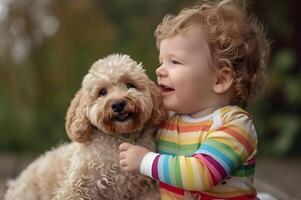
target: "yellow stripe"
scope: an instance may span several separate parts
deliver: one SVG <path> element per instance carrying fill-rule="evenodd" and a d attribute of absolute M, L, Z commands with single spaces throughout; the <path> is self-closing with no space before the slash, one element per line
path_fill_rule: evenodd
<path fill-rule="evenodd" d="M 194 179 L 192 166 L 191 161 L 194 158 L 189 159 L 188 157 L 186 160 L 187 177 L 187 181 L 188 183 L 187 188 L 189 188 L 191 190 L 195 188 L 195 183 Z"/>
<path fill-rule="evenodd" d="M 192 169 L 194 173 L 194 178 L 195 188 L 199 188 L 197 189 L 201 188 L 201 179 L 200 168 L 200 164 L 197 158 L 193 158 L 192 160 L 191 158 Z"/>
<path fill-rule="evenodd" d="M 197 144 L 201 142 L 200 139 L 201 139 L 200 136 L 201 133 L 192 133 L 194 134 L 190 134 L 186 136 L 187 135 L 183 136 L 184 135 L 178 136 L 166 136 L 159 138 L 159 140 L 164 141 L 176 143 L 183 145 L 184 144 Z"/>
<path fill-rule="evenodd" d="M 180 167 L 182 182 L 183 187 L 185 187 L 185 188 L 189 185 L 188 180 L 187 176 L 188 178 L 188 176 L 186 172 L 188 171 L 184 169 L 188 169 L 187 168 L 185 160 L 185 156 L 179 156 Z"/>
<path fill-rule="evenodd" d="M 228 135 L 227 133 L 221 131 L 217 131 L 219 132 L 214 133 L 214 136 L 212 135 L 215 140 L 222 143 L 227 145 L 233 149 L 233 151 L 237 153 L 240 157 L 244 157 L 246 155 L 242 155 L 243 153 L 247 153 L 247 151 L 245 151 L 245 147 L 233 137 Z M 231 137 L 234 139 L 229 139 Z"/>

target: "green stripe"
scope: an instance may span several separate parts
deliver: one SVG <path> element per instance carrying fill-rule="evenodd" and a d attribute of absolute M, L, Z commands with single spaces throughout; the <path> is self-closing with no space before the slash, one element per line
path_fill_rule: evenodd
<path fill-rule="evenodd" d="M 240 167 L 236 169 L 238 170 L 245 170 L 254 169 L 255 167 L 255 163 L 247 165 L 243 165 Z"/>
<path fill-rule="evenodd" d="M 171 176 L 172 178 L 172 180 L 175 185 L 176 186 L 181 188 L 183 187 L 182 184 L 181 174 L 180 167 L 179 156 L 174 156 L 171 160 L 171 162 L 169 168 L 171 169 L 173 176 Z"/>
<path fill-rule="evenodd" d="M 169 152 L 167 153 L 172 154 L 177 154 L 190 156 L 197 151 L 200 145 L 200 144 L 196 143 L 198 144 L 180 145 L 173 142 L 161 141 L 159 141 L 158 146 L 159 151 Z"/>
<path fill-rule="evenodd" d="M 161 141 L 158 141 L 158 145 L 170 147 L 184 149 L 193 149 L 197 150 L 200 145 L 201 145 L 200 143 L 190 144 L 180 144 L 173 142 L 163 140 L 159 140 Z"/>
<path fill-rule="evenodd" d="M 250 176 L 254 174 L 255 170 L 255 163 L 247 165 L 245 165 L 240 167 L 235 171 L 233 175 L 236 176 L 244 177 L 245 176 Z"/>
<path fill-rule="evenodd" d="M 237 171 L 246 170 L 254 170 L 255 168 L 255 164 L 251 164 L 253 165 L 249 165 L 243 166 L 237 169 Z"/>
<path fill-rule="evenodd" d="M 193 153 L 195 153 L 195 150 L 181 150 L 181 154 L 180 152 L 179 155 L 190 156 L 192 156 Z"/>
<path fill-rule="evenodd" d="M 234 172 L 233 176 L 243 177 L 250 176 L 254 175 L 255 169 L 254 167 L 253 169 L 243 170 L 238 170 Z"/>
<path fill-rule="evenodd" d="M 173 144 L 166 145 L 165 143 L 159 142 L 157 148 L 158 146 L 158 151 L 161 152 L 166 152 L 168 154 L 177 154 L 178 152 L 178 146 L 176 145 L 171 145 Z"/>
<path fill-rule="evenodd" d="M 180 149 L 186 151 L 186 150 L 195 151 L 193 152 L 197 151 L 200 145 L 201 144 L 196 143 L 198 144 L 192 144 L 180 145 Z"/>
<path fill-rule="evenodd" d="M 178 145 L 179 146 L 177 143 L 165 141 L 160 140 L 158 143 L 158 146 L 167 147 L 171 148 L 178 149 Z"/>
<path fill-rule="evenodd" d="M 188 156 L 192 156 L 193 153 L 195 153 L 195 151 L 192 151 L 188 150 L 179 152 L 171 148 L 160 148 L 160 150 L 158 150 L 158 153 L 162 154 L 173 155 L 181 155 Z"/>
<path fill-rule="evenodd" d="M 239 154 L 237 153 L 231 148 L 226 144 L 222 143 L 212 139 L 208 139 L 205 143 L 207 144 L 205 145 L 209 145 L 217 149 L 231 160 L 232 160 L 235 166 L 235 168 L 239 166 L 241 163 L 241 158 Z"/>

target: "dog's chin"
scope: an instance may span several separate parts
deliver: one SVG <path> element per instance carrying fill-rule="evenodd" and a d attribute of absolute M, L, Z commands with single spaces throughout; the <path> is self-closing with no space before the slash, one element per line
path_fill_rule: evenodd
<path fill-rule="evenodd" d="M 126 133 L 126 134 L 141 130 L 139 129 L 142 129 L 141 125 L 140 116 L 136 113 L 132 112 L 128 112 L 126 113 L 122 113 L 111 117 L 111 118 L 107 120 L 106 119 L 104 124 L 102 124 L 102 128 L 108 133 L 116 135 L 117 134 L 122 134 Z"/>

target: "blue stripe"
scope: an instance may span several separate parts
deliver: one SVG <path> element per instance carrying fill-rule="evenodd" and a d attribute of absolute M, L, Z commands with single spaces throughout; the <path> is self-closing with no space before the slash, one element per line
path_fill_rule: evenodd
<path fill-rule="evenodd" d="M 166 182 L 167 183 L 171 183 L 169 172 L 169 162 L 170 156 L 166 155 L 163 157 L 161 158 L 164 159 L 162 165 L 163 163 L 162 169 L 164 170 L 163 175 L 164 175 L 164 179 Z"/>
<path fill-rule="evenodd" d="M 202 154 L 205 154 L 210 156 L 216 160 L 224 167 L 227 172 L 227 174 L 231 174 L 231 170 L 232 172 L 234 168 L 234 164 L 232 160 L 230 159 L 224 154 L 218 150 L 211 146 L 204 144 L 203 144 L 198 152 Z"/>
<path fill-rule="evenodd" d="M 226 157 L 232 161 L 234 168 L 233 166 L 232 170 L 237 169 L 237 167 L 241 165 L 241 158 L 238 153 L 235 152 L 231 147 L 226 144 L 213 140 L 210 140 L 210 139 L 206 141 L 206 144 L 215 148 L 215 149 L 219 149 L 219 152 L 222 149 L 224 153 L 223 153 Z"/>
<path fill-rule="evenodd" d="M 163 172 L 164 172 L 164 166 L 163 164 L 165 155 L 160 155 L 158 162 L 158 172 L 159 180 L 163 181 L 164 182 L 165 180 Z"/>

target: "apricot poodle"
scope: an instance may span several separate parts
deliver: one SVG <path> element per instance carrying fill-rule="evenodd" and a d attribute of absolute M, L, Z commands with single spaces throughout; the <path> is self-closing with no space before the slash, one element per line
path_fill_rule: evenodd
<path fill-rule="evenodd" d="M 156 130 L 155 125 L 166 119 L 167 114 L 162 105 L 159 89 L 145 74 L 141 64 L 139 64 L 126 55 L 114 54 L 99 60 L 93 64 L 88 73 L 83 80 L 81 89 L 77 92 L 68 109 L 66 119 L 66 127 L 67 133 L 72 142 L 61 145 L 51 151 L 47 152 L 32 163 L 14 180 L 8 182 L 8 187 L 4 200 L 74 200 L 87 199 L 91 200 L 108 199 L 116 200 L 123 199 L 159 199 L 159 194 L 156 182 L 137 173 L 128 173 L 121 170 L 119 166 L 119 145 L 125 141 L 134 143 L 155 150 L 154 138 Z"/>

